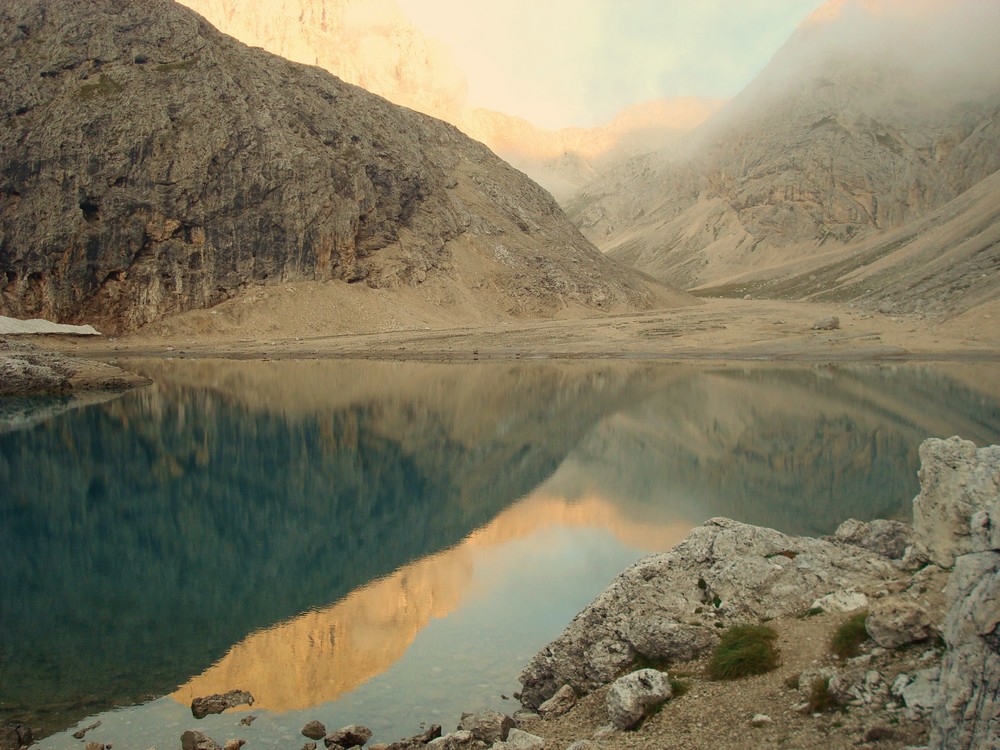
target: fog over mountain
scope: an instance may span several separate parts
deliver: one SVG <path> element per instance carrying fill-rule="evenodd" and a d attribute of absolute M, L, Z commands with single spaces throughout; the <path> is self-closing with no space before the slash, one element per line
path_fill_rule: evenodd
<path fill-rule="evenodd" d="M 979 0 L 911 2 L 835 0 L 811 15 L 759 76 L 742 93 L 688 137 L 681 152 L 649 154 L 622 162 L 598 176 L 569 205 L 570 216 L 605 252 L 683 287 L 730 285 L 730 290 L 769 294 L 770 280 L 783 279 L 785 295 L 838 294 L 840 298 L 879 297 L 880 289 L 853 284 L 874 271 L 898 266 L 882 283 L 903 281 L 887 304 L 948 307 L 995 295 L 996 274 L 980 275 L 996 263 L 995 185 L 987 181 L 1000 166 L 1000 49 L 992 42 L 1000 25 L 1000 5 Z M 917 279 L 914 242 L 966 210 L 973 228 L 961 235 L 938 232 L 936 253 L 953 253 L 948 265 L 964 264 L 965 271 L 945 285 L 925 285 L 913 299 Z M 959 196 L 976 186 L 990 197 Z M 921 231 L 903 231 L 921 220 Z M 817 283 L 786 283 L 800 277 Z"/>

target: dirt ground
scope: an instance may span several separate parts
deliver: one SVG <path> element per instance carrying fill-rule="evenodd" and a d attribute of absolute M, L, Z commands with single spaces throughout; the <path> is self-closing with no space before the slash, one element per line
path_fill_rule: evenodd
<path fill-rule="evenodd" d="M 64 352 L 108 360 L 124 355 L 213 356 L 244 358 L 303 358 L 320 357 L 437 361 L 539 358 L 626 358 L 649 359 L 846 361 L 913 360 L 1000 361 L 1000 301 L 981 306 L 961 316 L 942 321 L 918 316 L 890 316 L 837 305 L 767 300 L 706 299 L 699 304 L 656 311 L 595 316 L 593 311 L 567 308 L 549 320 L 522 320 L 492 316 L 471 324 L 459 322 L 447 307 L 430 302 L 399 304 L 400 297 L 352 301 L 322 285 L 310 283 L 261 289 L 252 300 L 233 300 L 208 310 L 187 313 L 124 337 L 47 337 L 46 344 Z M 838 329 L 814 330 L 813 323 L 832 316 L 839 318 Z"/>

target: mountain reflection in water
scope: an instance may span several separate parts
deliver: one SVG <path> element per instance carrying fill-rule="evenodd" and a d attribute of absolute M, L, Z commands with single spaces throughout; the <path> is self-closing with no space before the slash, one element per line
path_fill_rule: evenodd
<path fill-rule="evenodd" d="M 692 525 L 717 514 L 800 533 L 829 533 L 844 518 L 907 517 L 916 490 L 917 448 L 924 437 L 958 434 L 981 443 L 1000 442 L 998 400 L 933 369 L 917 367 L 713 367 L 611 363 L 442 365 L 312 362 L 151 361 L 130 363 L 157 384 L 114 401 L 54 417 L 28 429 L 0 434 L 0 600 L 4 604 L 0 624 L 0 712 L 54 731 L 111 704 L 127 704 L 170 693 L 187 702 L 192 695 L 257 684 L 258 699 L 278 712 L 336 699 L 394 663 L 428 622 L 459 609 L 471 586 L 470 562 L 487 548 L 495 555 L 544 526 L 613 528 L 634 556 L 670 545 Z M 537 614 L 554 632 L 532 631 L 518 650 L 539 648 L 573 613 Z M 618 569 L 590 570 L 591 580 L 565 582 L 580 591 L 581 607 Z M 972 382 L 997 382 L 997 368 L 984 366 Z"/>

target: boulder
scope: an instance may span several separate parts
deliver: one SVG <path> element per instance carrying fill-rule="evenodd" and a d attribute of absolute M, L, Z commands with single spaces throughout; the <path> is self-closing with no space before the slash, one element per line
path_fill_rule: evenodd
<path fill-rule="evenodd" d="M 541 737 L 516 728 L 511 730 L 506 741 L 501 743 L 501 750 L 544 750 L 545 746 L 545 740 Z"/>
<path fill-rule="evenodd" d="M 522 704 L 535 708 L 568 683 L 580 696 L 610 682 L 643 660 L 670 659 L 678 661 L 695 656 L 717 640 L 716 629 L 690 624 L 697 610 L 710 609 L 736 621 L 757 621 L 802 613 L 817 599 L 841 590 L 874 593 L 902 576 L 896 564 L 871 550 L 827 540 L 785 535 L 777 531 L 717 517 L 696 528 L 670 552 L 648 556 L 621 573 L 564 631 L 533 658 L 520 674 Z"/>
<path fill-rule="evenodd" d="M 324 738 L 326 736 L 327 732 L 325 725 L 317 720 L 310 720 L 302 729 L 300 733 L 310 739 L 317 740 Z"/>
<path fill-rule="evenodd" d="M 945 593 L 949 608 L 943 631 L 946 650 L 941 666 L 939 698 L 931 715 L 930 746 L 953 749 L 994 748 L 1000 745 L 1000 604 L 1000 554 L 990 551 L 961 556 L 957 559 Z"/>
<path fill-rule="evenodd" d="M 182 750 L 222 750 L 219 744 L 199 730 L 187 730 L 181 736 L 181 746 Z"/>
<path fill-rule="evenodd" d="M 575 692 L 570 685 L 564 685 L 548 700 L 543 703 L 539 706 L 538 713 L 544 718 L 554 718 L 562 715 L 566 713 L 574 707 L 577 701 L 577 697 Z"/>
<path fill-rule="evenodd" d="M 466 730 L 472 733 L 473 737 L 489 745 L 506 739 L 509 731 L 515 724 L 511 717 L 491 709 L 486 709 L 474 714 L 470 713 L 463 713 L 457 728 L 461 730 Z"/>
<path fill-rule="evenodd" d="M 839 526 L 834 535 L 835 540 L 871 550 L 891 559 L 901 559 L 914 541 L 914 533 L 911 525 L 893 520 L 877 519 L 866 523 L 855 519 L 848 519 Z"/>
<path fill-rule="evenodd" d="M 637 728 L 648 715 L 672 697 L 672 690 L 666 673 L 653 669 L 642 669 L 623 676 L 613 683 L 607 692 L 607 706 L 610 720 L 617 728 L 625 730 Z"/>
<path fill-rule="evenodd" d="M 1000 519 L 1000 445 L 977 449 L 974 443 L 953 437 L 946 440 L 926 439 L 920 447 L 921 468 L 919 474 L 921 489 L 914 501 L 914 539 L 926 548 L 932 561 L 943 567 L 951 567 L 957 555 L 996 549 L 1000 540 L 996 521 Z"/>
<path fill-rule="evenodd" d="M 811 609 L 820 609 L 826 612 L 850 612 L 865 609 L 869 606 L 869 599 L 865 594 L 853 591 L 838 591 L 819 598 L 812 603 Z"/>
<path fill-rule="evenodd" d="M 910 680 L 899 690 L 899 694 L 908 710 L 910 716 L 915 718 L 927 714 L 937 705 L 939 698 L 940 677 L 941 673 L 940 667 L 931 667 L 916 672 Z"/>
<path fill-rule="evenodd" d="M 870 637 L 879 645 L 885 648 L 894 648 L 908 643 L 925 640 L 933 635 L 936 631 L 928 609 L 921 602 L 906 596 L 890 596 L 879 600 L 870 608 L 865 627 Z"/>
<path fill-rule="evenodd" d="M 191 710 L 194 718 L 200 719 L 210 714 L 218 714 L 229 708 L 241 705 L 253 705 L 254 699 L 249 691 L 232 690 L 224 694 L 214 694 L 209 696 L 196 698 L 191 702 Z"/>
<path fill-rule="evenodd" d="M 817 320 L 812 326 L 812 330 L 835 330 L 840 328 L 840 322 L 838 316 L 831 316 Z"/>
<path fill-rule="evenodd" d="M 372 731 L 363 725 L 353 724 L 341 728 L 326 735 L 323 739 L 327 749 L 335 746 L 339 746 L 343 748 L 348 748 L 365 745 L 372 736 Z"/>
<path fill-rule="evenodd" d="M 478 739 L 468 730 L 459 730 L 435 739 L 428 743 L 426 747 L 435 750 L 485 750 L 488 746 L 483 741 Z"/>

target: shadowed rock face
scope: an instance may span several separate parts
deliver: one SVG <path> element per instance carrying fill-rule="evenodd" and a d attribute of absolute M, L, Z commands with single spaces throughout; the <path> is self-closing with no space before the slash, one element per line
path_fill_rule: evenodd
<path fill-rule="evenodd" d="M 216 304 L 249 285 L 306 280 L 363 281 L 374 288 L 421 284 L 430 277 L 453 277 L 456 271 L 455 246 L 475 269 L 462 283 L 488 283 L 518 312 L 542 313 L 565 300 L 596 306 L 648 305 L 650 296 L 637 278 L 604 258 L 568 222 L 547 193 L 449 125 L 396 106 L 321 71 L 253 50 L 219 33 L 196 14 L 168 0 L 71 0 L 55 4 L 21 0 L 0 9 L 0 65 L 4 79 L 0 100 L 0 313 L 97 323 L 107 332 L 129 330 L 170 314 Z"/>

